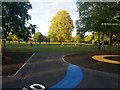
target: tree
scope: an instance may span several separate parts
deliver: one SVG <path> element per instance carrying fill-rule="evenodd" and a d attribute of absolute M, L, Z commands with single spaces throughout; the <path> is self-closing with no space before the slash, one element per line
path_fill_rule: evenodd
<path fill-rule="evenodd" d="M 28 38 L 32 36 L 30 35 L 35 33 L 36 25 L 33 25 L 28 22 L 29 19 L 30 21 L 31 17 L 28 13 L 28 10 L 31 9 L 32 9 L 32 7 L 30 3 L 28 2 L 3 2 L 2 5 L 2 21 L 3 33 L 6 38 L 9 34 L 10 33 L 15 34 L 13 35 L 17 35 L 18 39 L 22 38 L 26 41 L 30 39 Z"/>
<path fill-rule="evenodd" d="M 75 42 L 80 43 L 84 41 L 84 37 L 83 39 L 82 36 L 78 34 L 76 34 L 75 38 Z"/>
<path fill-rule="evenodd" d="M 50 27 L 48 33 L 48 34 L 50 38 L 50 40 L 56 41 L 60 41 L 62 45 L 63 40 L 64 41 L 66 41 L 71 39 L 72 35 L 72 31 L 74 27 L 73 25 L 73 21 L 70 16 L 68 12 L 64 10 L 60 10 L 62 11 L 58 11 L 56 15 L 52 18 Z"/>
<path fill-rule="evenodd" d="M 49 37 L 47 36 L 43 36 L 43 42 L 50 42 Z"/>
<path fill-rule="evenodd" d="M 34 35 L 34 37 L 33 37 L 36 42 L 40 42 L 38 43 L 41 44 L 39 43 L 43 41 L 43 36 L 40 32 L 36 32 Z"/>
<path fill-rule="evenodd" d="M 10 41 L 17 41 L 18 39 L 17 35 L 12 35 L 12 33 L 9 33 L 9 34 L 6 39 L 9 41 L 9 45 L 10 43 Z"/>
<path fill-rule="evenodd" d="M 101 35 L 99 34 L 102 34 L 102 45 L 104 45 L 104 38 L 106 33 L 107 33 L 111 34 L 111 30 L 113 34 L 116 33 L 120 32 L 118 31 L 120 30 L 115 30 L 115 28 L 109 29 L 102 25 L 101 24 L 105 22 L 109 23 L 113 23 L 112 22 L 115 17 L 120 17 L 120 13 L 119 15 L 120 11 L 119 12 L 120 8 L 120 1 L 119 3 L 115 2 L 98 2 L 100 3 L 96 2 L 77 2 L 77 4 L 76 2 L 79 14 L 80 19 L 76 22 L 76 24 L 78 27 L 78 32 L 80 32 L 93 31 L 98 32 L 98 36 L 99 48 L 100 50 L 100 40 L 101 36 L 100 38 Z M 112 35 L 111 36 L 112 38 Z"/>
<path fill-rule="evenodd" d="M 0 2 L 0 30 L 2 26 L 2 9 L 1 11 L 2 6 L 2 2 Z M 1 33 L 0 31 L 0 34 L 2 37 Z"/>
<path fill-rule="evenodd" d="M 92 36 L 90 34 L 89 36 L 85 36 L 84 40 L 86 41 L 84 42 L 91 43 L 92 39 Z"/>

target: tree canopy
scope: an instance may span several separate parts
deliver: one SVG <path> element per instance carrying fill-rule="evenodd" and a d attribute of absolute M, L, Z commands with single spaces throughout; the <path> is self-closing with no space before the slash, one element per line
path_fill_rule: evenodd
<path fill-rule="evenodd" d="M 58 11 L 56 15 L 52 18 L 50 27 L 48 33 L 49 36 L 51 41 L 62 41 L 60 42 L 65 41 L 66 41 L 71 39 L 72 33 L 74 27 L 73 24 L 73 20 L 71 18 L 69 13 L 65 10 L 60 10 L 62 11 Z"/>
<path fill-rule="evenodd" d="M 28 2 L 3 2 L 2 5 L 2 20 L 3 34 L 6 38 L 9 34 L 10 33 L 14 34 L 18 36 L 18 38 L 22 38 L 26 41 L 28 40 L 32 33 L 33 35 L 35 32 L 36 25 L 33 25 L 28 22 L 29 19 L 30 21 L 31 17 L 28 12 L 29 9 L 32 9 L 32 7 L 30 3 Z"/>
<path fill-rule="evenodd" d="M 109 36 L 110 40 L 111 42 L 112 40 L 114 35 L 119 36 L 120 36 L 120 29 L 119 31 L 120 25 L 114 26 L 110 25 L 112 26 L 102 25 L 102 23 L 117 23 L 119 22 L 115 20 L 118 19 L 116 20 L 120 20 L 120 2 L 77 2 L 76 4 L 78 9 L 79 15 L 79 20 L 76 21 L 77 29 L 77 33 L 83 34 L 88 31 L 100 32 L 98 34 L 102 33 L 104 35 L 102 36 L 103 38 L 106 33 Z M 99 38 L 100 40 L 100 37 Z"/>
<path fill-rule="evenodd" d="M 39 32 L 37 32 L 33 35 L 35 36 L 33 37 L 36 42 L 42 42 L 43 40 L 43 35 Z"/>

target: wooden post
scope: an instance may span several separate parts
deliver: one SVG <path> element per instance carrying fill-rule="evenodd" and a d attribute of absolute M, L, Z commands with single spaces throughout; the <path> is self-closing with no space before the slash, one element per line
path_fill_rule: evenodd
<path fill-rule="evenodd" d="M 5 46 L 6 48 L 5 43 L 5 39 L 2 39 L 2 60 L 5 60 L 4 51 L 5 53 Z"/>

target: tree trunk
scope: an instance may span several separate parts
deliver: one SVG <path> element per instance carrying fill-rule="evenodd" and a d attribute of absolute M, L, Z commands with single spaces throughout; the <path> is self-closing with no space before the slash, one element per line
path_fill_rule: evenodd
<path fill-rule="evenodd" d="M 40 44 L 41 44 L 40 40 L 39 43 Z"/>
<path fill-rule="evenodd" d="M 18 38 L 18 44 L 20 44 L 20 40 Z"/>
<path fill-rule="evenodd" d="M 9 45 L 10 43 L 10 38 L 9 40 Z"/>
<path fill-rule="evenodd" d="M 112 32 L 111 32 L 107 34 L 109 38 L 109 45 L 112 46 L 113 42 L 113 38 L 112 40 L 113 36 Z"/>
<path fill-rule="evenodd" d="M 4 54 L 6 46 L 6 43 L 4 39 L 2 41 L 2 54 Z"/>
<path fill-rule="evenodd" d="M 104 51 L 104 41 L 105 33 L 103 31 L 102 40 L 102 47 L 101 47 Z"/>
<path fill-rule="evenodd" d="M 112 33 L 110 36 L 110 45 L 111 47 L 113 42 L 112 41 Z"/>
<path fill-rule="evenodd" d="M 100 38 L 100 32 L 98 32 L 98 47 L 100 51 L 101 49 Z"/>
<path fill-rule="evenodd" d="M 60 41 L 60 45 L 62 45 L 62 41 Z"/>

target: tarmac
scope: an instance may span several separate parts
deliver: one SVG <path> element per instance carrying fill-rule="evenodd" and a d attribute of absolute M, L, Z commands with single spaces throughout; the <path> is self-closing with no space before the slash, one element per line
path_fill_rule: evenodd
<path fill-rule="evenodd" d="M 31 86 L 33 89 L 32 85 L 36 84 L 43 85 L 46 89 L 55 88 L 65 88 L 65 85 L 67 89 L 88 88 L 119 88 L 119 81 L 120 75 L 116 73 L 106 72 L 107 71 L 102 71 L 98 69 L 87 68 L 81 65 L 80 66 L 80 62 L 76 60 L 71 62 L 71 60 L 66 60 L 66 58 L 63 58 L 67 55 L 71 54 L 73 53 L 61 53 L 55 52 L 57 53 L 34 53 L 13 76 L 3 76 L 2 79 L 2 86 L 3 90 L 9 89 L 20 90 L 30 90 Z M 85 63 L 88 65 L 88 62 Z M 37 88 L 39 87 L 35 87 L 33 88 Z M 106 65 L 104 68 L 107 67 Z M 90 63 L 92 63 L 91 61 Z M 56 85 L 57 83 L 57 87 Z"/>

